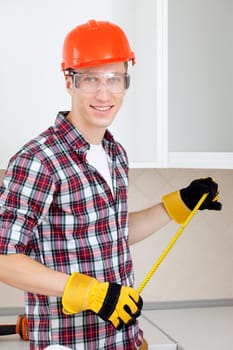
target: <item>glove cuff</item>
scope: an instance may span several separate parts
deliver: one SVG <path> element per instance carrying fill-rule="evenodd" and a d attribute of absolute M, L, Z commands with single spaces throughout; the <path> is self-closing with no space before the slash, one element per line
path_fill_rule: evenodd
<path fill-rule="evenodd" d="M 180 191 L 177 191 L 170 193 L 163 196 L 162 199 L 165 208 L 170 217 L 177 223 L 180 224 L 184 223 L 187 218 L 191 212 L 182 200 L 180 195 Z"/>
<path fill-rule="evenodd" d="M 80 312 L 87 309 L 88 302 L 90 291 L 93 287 L 95 289 L 99 283 L 96 279 L 80 273 L 74 272 L 69 278 L 64 291 L 62 299 L 63 313 L 66 314 L 72 314 Z"/>

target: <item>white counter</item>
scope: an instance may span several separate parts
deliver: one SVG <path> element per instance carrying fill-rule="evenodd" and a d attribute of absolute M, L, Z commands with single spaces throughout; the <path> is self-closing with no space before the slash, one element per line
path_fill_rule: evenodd
<path fill-rule="evenodd" d="M 144 331 L 144 335 L 150 345 L 149 350 L 233 350 L 233 306 L 219 306 L 217 307 L 202 307 L 152 310 L 145 310 L 140 319 L 141 323 L 141 327 Z M 18 335 L 12 336 L 0 336 L 0 350 L 29 350 L 29 343 L 22 341 Z M 14 323 L 17 318 L 16 316 L 0 316 L 0 324 Z"/>

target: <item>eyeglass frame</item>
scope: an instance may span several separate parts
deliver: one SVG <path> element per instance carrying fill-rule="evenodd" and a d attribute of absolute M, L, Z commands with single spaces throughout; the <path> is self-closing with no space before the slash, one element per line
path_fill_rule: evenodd
<path fill-rule="evenodd" d="M 90 74 L 91 76 L 93 73 L 100 74 L 97 72 L 78 72 L 71 70 L 73 69 L 69 69 L 64 71 L 65 75 L 66 76 L 70 76 L 76 89 L 80 88 L 79 87 L 78 81 L 80 77 Z M 126 90 L 129 88 L 130 82 L 130 76 L 127 72 L 123 73 L 118 73 L 108 72 L 106 73 L 102 73 L 103 75 L 115 76 L 123 76 L 125 79 L 125 83 L 124 90 Z M 108 91 L 112 93 L 120 93 L 124 91 L 115 92 L 112 92 L 110 88 L 106 85 Z M 99 87 L 97 87 L 97 88 L 93 93 L 98 91 Z"/>

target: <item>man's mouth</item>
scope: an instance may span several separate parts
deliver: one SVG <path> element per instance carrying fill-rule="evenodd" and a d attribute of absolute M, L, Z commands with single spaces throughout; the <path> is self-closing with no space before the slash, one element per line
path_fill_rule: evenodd
<path fill-rule="evenodd" d="M 103 112 L 108 111 L 112 109 L 113 105 L 109 106 L 98 106 L 90 105 L 91 107 L 92 108 L 98 111 L 99 111 Z"/>

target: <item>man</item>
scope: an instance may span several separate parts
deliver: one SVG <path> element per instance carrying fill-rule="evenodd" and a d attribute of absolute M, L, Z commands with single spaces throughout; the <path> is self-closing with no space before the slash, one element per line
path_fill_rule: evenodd
<path fill-rule="evenodd" d="M 130 80 L 127 71 L 128 62 L 135 62 L 134 54 L 131 50 L 125 33 L 113 23 L 92 21 L 78 26 L 68 33 L 64 43 L 62 69 L 65 76 L 66 88 L 71 98 L 71 111 L 58 113 L 55 125 L 27 144 L 11 159 L 0 192 L 0 213 L 1 217 L 0 236 L 0 262 L 1 280 L 5 283 L 26 291 L 26 309 L 30 333 L 30 350 L 41 350 L 50 345 L 59 344 L 74 349 L 121 349 L 130 350 L 147 348 L 137 320 L 142 307 L 142 299 L 133 287 L 133 272 L 129 245 L 144 239 L 173 219 L 180 223 L 184 221 L 203 193 L 210 193 L 201 208 L 221 210 L 221 205 L 218 201 L 218 186 L 211 178 L 195 180 L 188 187 L 163 197 L 163 202 L 141 211 L 128 214 L 127 203 L 128 169 L 127 155 L 123 147 L 116 142 L 108 130 L 122 104 L 124 96 Z"/>

